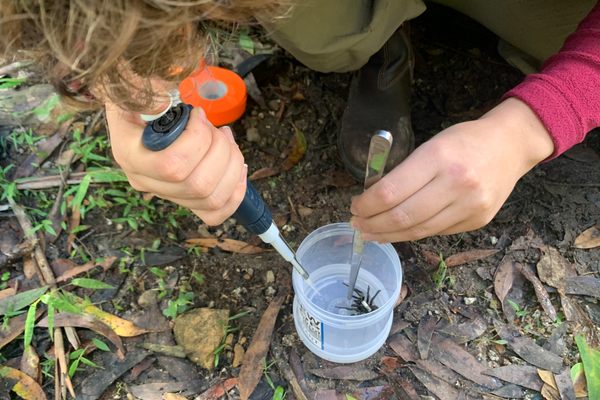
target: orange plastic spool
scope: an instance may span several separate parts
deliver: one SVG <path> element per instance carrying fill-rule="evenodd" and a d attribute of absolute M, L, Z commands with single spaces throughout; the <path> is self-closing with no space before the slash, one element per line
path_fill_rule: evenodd
<path fill-rule="evenodd" d="M 201 107 L 205 112 L 209 121 L 216 126 L 221 126 L 229 124 L 235 121 L 241 117 L 245 111 L 247 95 L 247 90 L 243 79 L 236 73 L 227 69 L 211 66 L 207 66 L 201 68 L 182 81 L 179 86 L 180 97 L 182 101 L 195 107 Z"/>

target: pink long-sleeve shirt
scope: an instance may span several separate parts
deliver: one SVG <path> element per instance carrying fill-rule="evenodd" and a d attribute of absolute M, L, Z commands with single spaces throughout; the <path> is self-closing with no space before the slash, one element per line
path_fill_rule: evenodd
<path fill-rule="evenodd" d="M 538 116 L 550 134 L 554 143 L 554 152 L 549 159 L 556 157 L 583 140 L 589 131 L 600 126 L 600 3 L 598 3 L 580 24 L 575 32 L 567 38 L 561 50 L 546 61 L 539 73 L 527 75 L 523 82 L 508 92 L 503 97 L 516 97 L 529 105 Z"/>

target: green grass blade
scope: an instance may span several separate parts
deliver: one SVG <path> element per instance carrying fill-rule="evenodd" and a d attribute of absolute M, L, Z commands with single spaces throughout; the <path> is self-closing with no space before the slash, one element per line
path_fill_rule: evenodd
<path fill-rule="evenodd" d="M 35 324 L 36 311 L 37 307 L 38 301 L 34 301 L 29 307 L 25 323 L 24 336 L 24 347 L 31 345 L 33 336 L 33 332 Z"/>
<path fill-rule="evenodd" d="M 114 289 L 114 286 L 98 280 L 89 278 L 76 278 L 70 281 L 72 285 L 84 288 L 91 289 Z"/>
<path fill-rule="evenodd" d="M 38 288 L 19 293 L 17 294 L 0 300 L 0 315 L 3 315 L 10 311 L 11 312 L 17 311 L 24 308 L 28 306 L 32 303 L 37 300 L 48 290 L 48 286 L 45 286 Z"/>
<path fill-rule="evenodd" d="M 107 352 L 111 351 L 110 350 L 107 344 L 100 340 L 101 339 L 93 338 L 92 341 L 93 344 L 100 350 Z"/>
<path fill-rule="evenodd" d="M 48 328 L 51 340 L 54 342 L 54 328 L 55 310 L 54 306 L 52 304 L 48 304 Z"/>
<path fill-rule="evenodd" d="M 575 338 L 577 346 L 579 350 L 582 361 L 587 384 L 588 395 L 589 399 L 600 399 L 600 351 L 599 351 L 588 346 L 583 335 L 577 335 Z"/>

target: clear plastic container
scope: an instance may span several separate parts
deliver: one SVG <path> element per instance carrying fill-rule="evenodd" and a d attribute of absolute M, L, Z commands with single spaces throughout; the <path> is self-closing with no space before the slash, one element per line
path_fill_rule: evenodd
<path fill-rule="evenodd" d="M 293 285 L 295 293 L 293 308 L 295 327 L 301 339 L 311 352 L 324 359 L 339 363 L 350 363 L 360 361 L 372 355 L 385 343 L 392 325 L 394 305 L 400 294 L 402 279 L 401 261 L 392 245 L 366 242 L 360 271 L 357 279 L 356 288 L 366 295 L 368 290 L 371 299 L 376 295 L 372 303 L 377 308 L 365 314 L 355 315 L 357 311 L 345 309 L 352 304 L 347 298 L 347 287 L 350 269 L 353 230 L 348 223 L 337 223 L 324 226 L 312 232 L 300 245 L 297 252 L 297 258 L 310 275 L 310 282 L 306 282 L 295 270 L 293 274 Z"/>

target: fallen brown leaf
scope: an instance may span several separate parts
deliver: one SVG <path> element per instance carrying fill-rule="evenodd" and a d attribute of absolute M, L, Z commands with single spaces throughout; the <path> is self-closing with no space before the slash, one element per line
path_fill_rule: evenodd
<path fill-rule="evenodd" d="M 565 292 L 568 294 L 583 295 L 600 298 L 600 280 L 592 276 L 577 276 L 577 277 L 566 278 Z"/>
<path fill-rule="evenodd" d="M 544 384 L 542 388 L 540 393 L 543 397 L 546 400 L 561 400 L 560 395 L 560 393 L 550 385 L 546 384 Z"/>
<path fill-rule="evenodd" d="M 512 287 L 514 282 L 515 274 L 515 270 L 514 261 L 509 257 L 504 257 L 498 266 L 495 273 L 494 278 L 494 289 L 497 296 L 501 304 L 503 309 L 506 312 L 505 300 L 507 295 Z"/>
<path fill-rule="evenodd" d="M 450 256 L 445 259 L 445 263 L 447 267 L 452 267 L 483 259 L 498 253 L 499 250 L 495 249 L 475 249 L 454 254 Z M 438 259 L 439 262 L 439 256 Z"/>
<path fill-rule="evenodd" d="M 100 263 L 99 264 L 93 261 L 91 261 L 82 265 L 78 265 L 74 264 L 55 279 L 57 283 L 68 281 L 78 275 L 88 272 L 96 267 L 101 267 L 106 272 L 115 261 L 116 261 L 117 257 L 113 256 L 109 256 Z M 54 264 L 53 262 L 53 270 L 54 268 Z"/>
<path fill-rule="evenodd" d="M 509 348 L 510 348 L 523 359 L 531 364 L 536 366 L 541 369 L 548 370 L 557 373 L 561 371 L 563 366 L 562 358 L 551 352 L 542 348 L 531 339 L 524 336 L 519 336 L 519 333 L 513 328 L 496 323 L 496 330 L 501 339 L 506 340 Z"/>
<path fill-rule="evenodd" d="M 250 181 L 254 181 L 274 176 L 280 173 L 280 171 L 276 169 L 269 167 L 265 167 L 257 170 L 251 174 L 248 178 Z"/>
<path fill-rule="evenodd" d="M 585 374 L 582 366 L 575 375 L 573 382 L 574 388 L 575 393 L 577 398 L 581 397 L 585 397 L 588 395 L 587 390 L 587 384 Z"/>
<path fill-rule="evenodd" d="M 105 369 L 97 369 L 83 379 L 79 385 L 80 391 L 75 398 L 78 400 L 95 400 L 99 399 L 109 386 L 120 377 L 140 362 L 150 354 L 140 348 L 135 351 L 129 351 L 123 361 L 119 360 L 114 353 L 103 353 L 102 365 L 107 366 Z"/>
<path fill-rule="evenodd" d="M 420 358 L 424 360 L 428 358 L 429 349 L 431 344 L 432 336 L 434 332 L 436 325 L 438 321 L 438 317 L 434 315 L 425 314 L 421 319 L 418 326 L 417 337 L 417 341 L 418 349 L 420 354 Z"/>
<path fill-rule="evenodd" d="M 589 249 L 594 248 L 600 246 L 600 225 L 596 225 L 584 231 L 575 239 L 574 246 L 575 248 L 584 249 Z"/>
<path fill-rule="evenodd" d="M 565 368 L 560 374 L 555 375 L 555 381 L 562 400 L 575 400 L 576 396 L 574 387 L 569 368 Z"/>
<path fill-rule="evenodd" d="M 40 361 L 39 357 L 36 352 L 34 347 L 31 345 L 27 345 L 24 350 L 22 357 L 21 356 L 20 370 L 36 381 L 36 382 L 41 383 L 42 379 L 39 360 Z"/>
<path fill-rule="evenodd" d="M 388 342 L 388 344 L 396 354 L 402 358 L 406 362 L 419 360 L 419 355 L 417 352 L 416 346 L 403 334 L 397 334 L 391 338 Z"/>
<path fill-rule="evenodd" d="M 123 319 L 102 310 L 92 305 L 89 304 L 84 306 L 83 311 L 85 314 L 89 315 L 107 325 L 118 335 L 122 337 L 133 337 L 150 332 L 150 331 L 137 326 L 130 321 Z M 77 304 L 84 304 L 83 299 L 77 298 Z"/>
<path fill-rule="evenodd" d="M 537 372 L 537 368 L 530 366 L 513 365 L 511 365 L 494 368 L 483 372 L 484 374 L 496 377 L 504 381 L 534 390 L 539 392 L 544 385 Z"/>
<path fill-rule="evenodd" d="M 458 399 L 461 395 L 460 391 L 453 386 L 442 380 L 434 376 L 429 374 L 418 367 L 409 367 L 417 379 L 432 393 L 441 399 Z"/>
<path fill-rule="evenodd" d="M 146 371 L 146 370 L 152 366 L 152 365 L 156 360 L 156 358 L 150 356 L 145 358 L 131 369 L 131 371 L 130 376 L 131 380 L 136 380 L 142 372 Z"/>
<path fill-rule="evenodd" d="M 16 369 L 5 366 L 0 366 L 0 382 L 4 386 L 11 389 L 14 392 L 20 397 L 24 399 L 37 400 L 45 400 L 46 396 L 38 383 L 28 375 Z"/>
<path fill-rule="evenodd" d="M 402 284 L 400 294 L 394 306 L 394 308 L 398 307 L 407 296 L 409 290 L 407 285 L 406 284 Z"/>
<path fill-rule="evenodd" d="M 488 368 L 481 363 L 472 355 L 450 339 L 444 338 L 439 335 L 435 334 L 431 344 L 431 356 L 449 368 L 471 381 L 491 389 L 497 389 L 502 386 L 498 380 L 492 377 L 483 374 Z"/>
<path fill-rule="evenodd" d="M 297 165 L 304 156 L 306 152 L 307 148 L 307 144 L 306 139 L 302 131 L 301 131 L 296 127 L 294 125 L 294 135 L 291 140 L 290 145 L 291 149 L 288 155 L 281 165 L 282 171 L 287 171 Z"/>
<path fill-rule="evenodd" d="M 440 255 L 428 250 L 421 250 L 421 254 L 422 254 L 426 262 L 432 266 L 436 266 L 439 264 L 440 260 Z"/>
<path fill-rule="evenodd" d="M 271 338 L 274 327 L 278 314 L 287 294 L 286 290 L 273 299 L 264 313 L 254 334 L 251 342 L 246 352 L 240 372 L 239 377 L 239 390 L 241 399 L 247 400 L 254 390 L 262 375 L 263 369 L 263 363 L 270 346 Z"/>
<path fill-rule="evenodd" d="M 187 397 L 184 396 L 176 393 L 164 393 L 162 397 L 163 400 L 187 400 Z"/>
<path fill-rule="evenodd" d="M 466 343 L 479 337 L 487 330 L 488 326 L 487 321 L 481 316 L 479 315 L 474 318 L 456 323 L 441 322 L 436 329 L 438 331 L 443 333 L 451 338 L 458 343 Z"/>
<path fill-rule="evenodd" d="M 538 375 L 542 381 L 546 384 L 551 386 L 553 389 L 558 390 L 554 375 L 551 371 L 544 370 L 538 369 L 537 371 Z"/>
<path fill-rule="evenodd" d="M 537 272 L 541 281 L 559 290 L 564 292 L 565 280 L 568 277 L 573 277 L 578 275 L 574 265 L 563 257 L 557 249 L 549 246 L 547 246 L 541 249 L 543 253 L 537 264 Z"/>
<path fill-rule="evenodd" d="M 382 372 L 389 375 L 394 373 L 400 366 L 400 362 L 398 358 L 399 357 L 383 356 L 380 361 L 381 365 Z"/>
<path fill-rule="evenodd" d="M 110 340 L 117 349 L 116 355 L 121 359 L 124 359 L 125 355 L 125 350 L 122 342 L 120 338 L 111 327 L 89 315 L 81 315 L 61 312 L 54 316 L 54 327 L 78 327 L 90 329 Z M 48 318 L 46 317 L 36 324 L 41 327 L 48 327 Z"/>
<path fill-rule="evenodd" d="M 16 294 L 16 290 L 13 288 L 10 287 L 2 290 L 0 290 L 0 300 L 10 297 Z"/>
<path fill-rule="evenodd" d="M 419 360 L 415 361 L 415 364 L 424 371 L 430 374 L 435 377 L 440 379 L 447 383 L 453 384 L 456 382 L 460 381 L 460 375 L 455 372 L 438 361 L 430 359 L 428 360 Z"/>
<path fill-rule="evenodd" d="M 192 238 L 186 240 L 186 244 L 208 248 L 212 248 L 216 247 L 228 252 L 243 254 L 258 254 L 267 251 L 266 249 L 260 247 L 254 246 L 242 241 L 231 239 L 202 238 Z"/>
<path fill-rule="evenodd" d="M 550 317 L 552 321 L 555 321 L 557 317 L 556 311 L 550 300 L 549 295 L 539 279 L 529 267 L 520 263 L 515 263 L 516 267 L 521 273 L 532 285 L 534 289 L 537 298 L 545 312 Z"/>
<path fill-rule="evenodd" d="M 218 400 L 239 383 L 238 378 L 232 377 L 234 378 L 229 378 L 222 382 L 220 382 L 208 389 L 204 392 L 197 396 L 194 400 Z"/>

